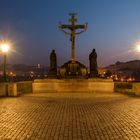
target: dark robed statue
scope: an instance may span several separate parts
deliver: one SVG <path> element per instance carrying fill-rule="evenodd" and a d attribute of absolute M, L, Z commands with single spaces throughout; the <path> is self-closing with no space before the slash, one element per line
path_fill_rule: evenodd
<path fill-rule="evenodd" d="M 95 49 L 94 48 L 92 52 L 91 52 L 89 56 L 90 66 L 90 77 L 97 77 L 98 76 L 97 63 L 97 54 Z"/>
<path fill-rule="evenodd" d="M 51 54 L 50 55 L 50 66 L 48 76 L 50 78 L 55 78 L 57 75 L 57 57 L 55 51 L 56 50 L 52 50 Z"/>
<path fill-rule="evenodd" d="M 57 59 L 56 55 L 55 50 L 52 50 L 51 54 L 50 55 L 50 69 L 52 70 L 56 70 L 57 68 Z"/>

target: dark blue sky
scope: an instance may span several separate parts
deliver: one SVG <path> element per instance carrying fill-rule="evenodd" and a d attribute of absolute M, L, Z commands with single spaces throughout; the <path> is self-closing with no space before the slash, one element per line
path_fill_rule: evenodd
<path fill-rule="evenodd" d="M 78 23 L 82 24 L 83 23 L 88 22 L 88 28 L 86 32 L 76 38 L 76 58 L 81 62 L 88 66 L 88 60 L 89 54 L 94 47 L 96 49 L 98 56 L 98 62 L 99 66 L 105 66 L 111 63 L 115 63 L 117 61 L 127 61 L 135 59 L 140 59 L 140 55 L 134 51 L 134 43 L 140 39 L 140 0 L 74 0 L 0 0 L 0 38 L 7 38 L 13 43 L 12 50 L 9 54 L 9 63 L 14 63 L 35 64 L 39 63 L 49 65 L 49 55 L 52 49 L 55 49 L 57 54 L 58 60 L 58 64 L 60 65 L 69 60 L 70 58 L 71 47 L 70 46 L 69 37 L 64 35 L 63 33 L 59 31 L 58 26 L 59 20 L 63 23 L 68 23 L 68 12 L 74 12 L 78 13 Z M 2 55 L 0 52 L 0 63 L 2 63 Z"/>

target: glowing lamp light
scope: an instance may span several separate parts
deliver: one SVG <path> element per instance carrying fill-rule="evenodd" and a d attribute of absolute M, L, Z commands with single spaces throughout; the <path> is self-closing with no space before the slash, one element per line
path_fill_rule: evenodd
<path fill-rule="evenodd" d="M 1 50 L 3 53 L 7 53 L 8 52 L 10 48 L 8 44 L 1 44 Z"/>
<path fill-rule="evenodd" d="M 139 53 L 140 51 L 140 45 L 137 45 L 136 48 Z"/>

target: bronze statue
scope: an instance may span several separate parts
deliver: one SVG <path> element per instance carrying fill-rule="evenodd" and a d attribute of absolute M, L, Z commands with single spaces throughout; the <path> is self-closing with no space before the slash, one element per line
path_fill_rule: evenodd
<path fill-rule="evenodd" d="M 55 78 L 57 75 L 57 57 L 55 51 L 56 50 L 52 50 L 51 54 L 50 55 L 50 66 L 48 74 L 49 79 L 50 78 Z"/>
<path fill-rule="evenodd" d="M 90 66 L 90 77 L 97 77 L 98 76 L 97 63 L 97 54 L 95 49 L 94 48 L 92 52 L 91 52 L 89 56 Z"/>

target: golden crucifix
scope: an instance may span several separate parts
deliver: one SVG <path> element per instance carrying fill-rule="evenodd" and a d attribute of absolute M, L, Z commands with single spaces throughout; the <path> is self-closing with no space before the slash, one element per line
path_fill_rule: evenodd
<path fill-rule="evenodd" d="M 71 22 L 71 25 L 63 24 L 60 23 L 59 27 L 65 34 L 70 35 L 71 47 L 71 61 L 74 62 L 75 62 L 75 36 L 84 32 L 87 28 L 87 23 L 83 25 L 76 25 L 75 23 L 77 22 L 77 18 L 74 17 L 78 14 L 74 13 L 70 13 L 69 15 L 72 17 L 69 19 L 69 22 Z M 66 29 L 70 30 L 70 31 L 69 33 Z M 75 30 L 81 30 L 79 31 L 75 32 L 77 31 Z"/>

